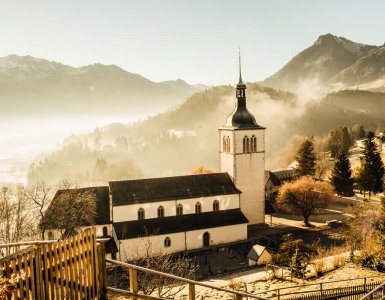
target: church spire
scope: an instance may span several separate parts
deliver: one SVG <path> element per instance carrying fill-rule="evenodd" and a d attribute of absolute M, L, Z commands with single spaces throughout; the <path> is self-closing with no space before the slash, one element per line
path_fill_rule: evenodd
<path fill-rule="evenodd" d="M 243 84 L 242 80 L 241 67 L 241 54 L 240 47 L 238 48 L 239 60 L 239 80 L 238 84 Z"/>
<path fill-rule="evenodd" d="M 236 97 L 237 99 L 235 109 L 232 114 L 228 117 L 226 122 L 225 127 L 230 127 L 240 129 L 263 128 L 257 124 L 255 119 L 253 115 L 247 110 L 246 103 L 246 85 L 242 82 L 241 65 L 241 61 L 240 48 L 238 57 L 239 63 L 239 81 L 236 86 Z"/>
<path fill-rule="evenodd" d="M 241 65 L 241 57 L 240 48 L 238 48 L 239 69 L 239 81 L 236 88 L 236 97 L 239 99 L 244 99 L 246 98 L 246 94 L 245 89 L 246 91 L 246 85 L 242 82 Z"/>

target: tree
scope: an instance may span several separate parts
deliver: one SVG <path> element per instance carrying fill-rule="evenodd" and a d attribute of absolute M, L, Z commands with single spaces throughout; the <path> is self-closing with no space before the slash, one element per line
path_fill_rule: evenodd
<path fill-rule="evenodd" d="M 280 189 L 276 201 L 279 208 L 290 213 L 298 214 L 302 214 L 305 226 L 310 226 L 309 219 L 310 215 L 314 213 L 318 209 L 326 206 L 331 200 L 333 194 L 329 184 L 324 182 L 316 181 L 311 176 L 304 176 L 295 181 L 285 183 Z"/>
<path fill-rule="evenodd" d="M 294 254 L 291 259 L 290 266 L 290 271 L 292 276 L 302 278 L 305 276 L 307 267 L 309 263 L 310 259 L 309 255 L 306 253 L 300 253 L 299 248 L 296 248 Z"/>
<path fill-rule="evenodd" d="M 336 157 L 340 152 L 348 153 L 348 151 L 351 145 L 351 140 L 347 127 L 340 127 L 332 130 L 329 135 L 329 149 L 331 153 L 331 157 Z"/>
<path fill-rule="evenodd" d="M 296 159 L 298 163 L 298 165 L 296 169 L 298 176 L 314 175 L 315 173 L 316 159 L 316 155 L 315 155 L 313 142 L 312 140 L 308 138 L 302 144 L 298 150 L 296 155 Z"/>
<path fill-rule="evenodd" d="M 347 196 L 353 196 L 354 194 L 353 189 L 353 185 L 352 172 L 350 163 L 349 158 L 342 151 L 338 156 L 335 162 L 330 180 L 334 188 L 338 195 Z"/>
<path fill-rule="evenodd" d="M 361 125 L 355 124 L 357 125 L 352 126 L 352 127 L 350 131 L 351 140 L 357 140 L 365 138 L 366 133 L 364 127 Z"/>
<path fill-rule="evenodd" d="M 51 230 L 60 229 L 62 232 L 62 238 L 74 235 L 78 232 L 80 227 L 93 225 L 95 224 L 96 208 L 96 197 L 94 188 L 84 188 L 82 189 L 73 189 L 59 190 L 54 197 L 42 220 L 39 225 L 41 230 Z"/>
<path fill-rule="evenodd" d="M 34 237 L 36 225 L 34 221 L 33 215 L 30 214 L 31 208 L 30 204 L 25 196 L 24 188 L 20 186 L 16 188 L 16 193 L 8 187 L 5 186 L 0 189 L 0 243 L 8 243 L 19 242 L 27 238 Z M 10 254 L 10 248 L 6 248 L 6 255 Z"/>
<path fill-rule="evenodd" d="M 205 174 L 209 174 L 213 173 L 213 171 L 209 169 L 208 170 L 205 166 L 201 165 L 200 165 L 191 172 L 192 175 Z"/>
<path fill-rule="evenodd" d="M 374 139 L 374 133 L 369 131 L 367 138 L 364 143 L 363 155 L 361 159 L 361 166 L 357 174 L 356 179 L 357 185 L 360 190 L 367 191 L 369 192 L 369 200 L 372 192 L 375 194 L 383 191 L 384 177 L 385 173 L 385 169 L 380 154 L 377 149 Z"/>
<path fill-rule="evenodd" d="M 26 188 L 25 193 L 27 198 L 32 204 L 34 206 L 37 208 L 38 214 L 39 222 L 41 222 L 44 216 L 45 212 L 49 205 L 51 200 L 51 195 L 52 187 L 48 185 L 43 181 L 41 181 L 37 183 L 30 186 Z M 39 227 L 42 240 L 44 240 L 44 235 L 45 231 L 44 228 L 40 228 Z"/>

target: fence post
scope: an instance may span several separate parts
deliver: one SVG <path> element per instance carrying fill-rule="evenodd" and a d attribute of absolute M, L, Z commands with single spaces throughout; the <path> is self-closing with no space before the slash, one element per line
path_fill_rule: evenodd
<path fill-rule="evenodd" d="M 129 272 L 130 290 L 131 292 L 136 293 L 138 292 L 137 277 L 137 270 L 132 268 L 129 268 Z M 133 295 L 132 299 L 136 299 Z"/>
<path fill-rule="evenodd" d="M 322 300 L 323 298 L 323 285 L 324 284 L 320 283 L 320 294 Z"/>
<path fill-rule="evenodd" d="M 195 300 L 195 284 L 191 283 L 189 283 L 189 300 Z"/>
<path fill-rule="evenodd" d="M 364 281 L 364 291 L 366 294 L 367 290 L 366 285 L 367 279 L 365 276 Z"/>
<path fill-rule="evenodd" d="M 99 270 L 99 279 L 98 277 L 99 283 L 99 291 L 100 299 L 102 299 L 102 300 L 106 299 L 106 287 L 107 283 L 106 276 L 106 259 L 105 261 L 106 255 L 105 248 L 103 243 L 99 243 L 98 245 L 97 243 L 97 250 Z"/>
<path fill-rule="evenodd" d="M 238 300 L 242 300 L 243 296 L 239 294 L 236 294 L 236 299 Z"/>
<path fill-rule="evenodd" d="M 278 300 L 280 300 L 280 289 L 278 289 L 277 292 L 277 296 Z"/>

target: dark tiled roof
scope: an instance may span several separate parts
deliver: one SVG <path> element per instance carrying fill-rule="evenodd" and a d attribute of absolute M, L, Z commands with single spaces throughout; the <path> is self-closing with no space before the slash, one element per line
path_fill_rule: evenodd
<path fill-rule="evenodd" d="M 85 193 L 89 193 L 96 203 L 96 209 L 95 224 L 98 225 L 107 224 L 111 223 L 110 219 L 109 200 L 109 186 L 103 186 L 101 187 L 90 187 L 74 189 L 70 189 L 58 190 L 53 199 L 47 211 L 54 209 L 54 205 L 59 205 L 63 199 L 75 199 L 78 195 L 78 197 L 82 197 Z M 71 197 L 66 197 L 66 193 L 72 193 Z M 86 226 L 92 224 L 83 224 Z"/>
<path fill-rule="evenodd" d="M 239 209 L 234 209 L 230 210 L 225 210 L 221 211 L 190 214 L 179 216 L 166 217 L 131 221 L 114 223 L 113 225 L 118 239 L 126 239 L 145 236 L 149 235 L 168 234 L 195 230 L 209 228 L 232 225 L 248 223 L 247 219 Z"/>
<path fill-rule="evenodd" d="M 280 180 L 278 178 L 273 172 L 266 170 L 265 171 L 265 183 L 266 185 L 269 180 L 270 179 L 273 185 L 276 186 L 280 186 L 281 184 Z"/>
<path fill-rule="evenodd" d="M 116 181 L 109 182 L 110 190 L 112 197 L 113 205 L 124 205 L 138 203 L 153 202 L 169 200 L 195 198 L 219 195 L 236 194 L 241 193 L 235 186 L 227 173 L 213 173 L 211 174 L 206 174 L 182 176 L 169 177 L 145 179 L 138 180 Z"/>

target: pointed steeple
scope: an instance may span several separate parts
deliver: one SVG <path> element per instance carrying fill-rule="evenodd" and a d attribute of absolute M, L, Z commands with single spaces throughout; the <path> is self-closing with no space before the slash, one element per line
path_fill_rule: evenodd
<path fill-rule="evenodd" d="M 225 126 L 230 127 L 241 129 L 264 128 L 258 125 L 253 115 L 247 110 L 246 103 L 246 86 L 242 80 L 241 67 L 241 63 L 240 48 L 239 50 L 239 54 L 238 58 L 239 62 L 239 81 L 236 87 L 236 96 L 237 100 L 235 109 L 233 113 L 228 117 Z"/>
<path fill-rule="evenodd" d="M 238 55 L 239 73 L 239 80 L 237 85 L 237 89 L 236 91 L 238 100 L 240 98 L 246 98 L 246 86 L 242 81 L 242 75 L 241 58 L 241 48 L 238 48 Z"/>

